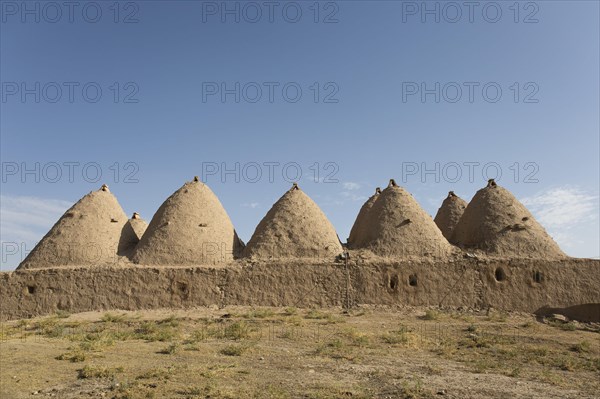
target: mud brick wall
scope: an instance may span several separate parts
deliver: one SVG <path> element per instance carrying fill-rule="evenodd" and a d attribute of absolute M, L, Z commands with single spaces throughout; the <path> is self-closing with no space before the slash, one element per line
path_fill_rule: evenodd
<path fill-rule="evenodd" d="M 556 261 L 469 259 L 443 263 L 426 262 L 348 263 L 314 263 L 306 262 L 249 264 L 236 261 L 225 267 L 169 267 L 119 266 L 100 268 L 59 268 L 37 269 L 0 273 L 0 321 L 51 314 L 59 310 L 74 312 L 117 309 L 130 310 L 237 305 L 315 307 L 369 304 L 462 307 L 477 309 L 492 307 L 500 310 L 534 312 L 544 309 L 556 309 L 589 304 L 600 304 L 600 261 L 588 259 L 568 259 Z M 583 312 L 594 319 L 597 306 Z"/>

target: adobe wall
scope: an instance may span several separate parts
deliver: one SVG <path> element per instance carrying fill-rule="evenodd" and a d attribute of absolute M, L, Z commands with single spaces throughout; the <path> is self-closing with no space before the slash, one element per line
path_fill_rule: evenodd
<path fill-rule="evenodd" d="M 36 269 L 0 273 L 0 321 L 49 314 L 62 310 L 73 313 L 82 311 L 120 309 L 127 310 L 236 305 L 316 307 L 367 304 L 485 308 L 490 306 L 500 310 L 535 312 L 545 307 L 556 309 L 587 304 L 600 304 L 600 260 L 570 259 L 559 261 L 465 259 L 460 261 L 442 263 L 420 262 L 396 262 L 365 264 L 349 263 L 348 267 L 340 263 L 309 263 L 305 262 L 248 264 L 238 261 L 224 268 L 204 267 L 157 267 L 127 266 L 100 268 L 70 268 Z M 600 321 L 600 314 L 596 315 L 598 306 L 591 306 L 585 310 L 586 317 Z M 496 271 L 500 267 L 504 275 L 504 281 L 496 281 Z M 534 272 L 539 272 L 540 282 L 534 282 Z"/>

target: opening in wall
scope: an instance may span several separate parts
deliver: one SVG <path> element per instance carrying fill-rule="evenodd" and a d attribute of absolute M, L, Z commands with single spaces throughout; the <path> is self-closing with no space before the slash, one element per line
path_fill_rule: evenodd
<path fill-rule="evenodd" d="M 496 281 L 502 281 L 506 280 L 506 275 L 503 269 L 504 268 L 498 267 L 495 271 L 495 277 Z"/>
<path fill-rule="evenodd" d="M 418 282 L 417 275 L 414 274 L 409 276 L 409 285 L 412 286 L 417 286 L 418 284 Z"/>

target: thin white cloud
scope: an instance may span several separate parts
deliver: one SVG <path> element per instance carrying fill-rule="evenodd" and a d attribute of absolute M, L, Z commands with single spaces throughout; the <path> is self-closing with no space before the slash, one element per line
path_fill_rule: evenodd
<path fill-rule="evenodd" d="M 344 182 L 343 184 L 343 188 L 346 190 L 357 190 L 361 187 L 360 184 L 353 182 Z"/>
<path fill-rule="evenodd" d="M 599 249 L 598 224 L 599 212 L 598 195 L 586 191 L 578 187 L 564 186 L 550 189 L 522 199 L 521 201 L 547 230 L 557 243 L 572 256 L 591 257 L 597 257 Z"/>
<path fill-rule="evenodd" d="M 345 191 L 341 191 L 340 194 L 345 200 L 349 200 L 354 202 L 357 201 L 364 201 L 368 198 L 367 197 L 360 195 L 357 194 L 353 192 Z"/>
<path fill-rule="evenodd" d="M 248 207 L 254 209 L 258 207 L 259 207 L 260 204 L 257 202 L 253 202 L 249 203 L 243 203 L 242 206 L 244 207 Z"/>
<path fill-rule="evenodd" d="M 594 220 L 598 218 L 598 196 L 590 194 L 579 188 L 566 186 L 547 190 L 530 197 L 526 197 L 522 201 L 543 225 L 548 228 L 570 229 L 582 223 Z"/>
<path fill-rule="evenodd" d="M 0 239 L 4 246 L 7 243 L 13 243 L 19 246 L 23 251 L 32 249 L 35 244 L 41 239 L 67 209 L 71 207 L 72 203 L 62 200 L 33 197 L 0 195 Z M 14 268 L 22 259 L 27 253 L 17 254 L 10 257 L 4 255 L 1 263 L 3 270 Z"/>

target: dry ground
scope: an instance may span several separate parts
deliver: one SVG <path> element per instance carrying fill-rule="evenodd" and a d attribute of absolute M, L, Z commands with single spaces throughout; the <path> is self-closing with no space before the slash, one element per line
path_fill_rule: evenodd
<path fill-rule="evenodd" d="M 0 338 L 0 397 L 4 399 L 40 397 L 77 398 L 439 398 L 594 398 L 600 391 L 600 325 L 537 319 L 526 314 L 479 313 L 410 308 L 362 307 L 345 314 L 339 309 L 315 309 L 226 307 L 174 311 L 92 312 L 71 315 L 59 314 L 49 317 L 3 323 Z"/>

